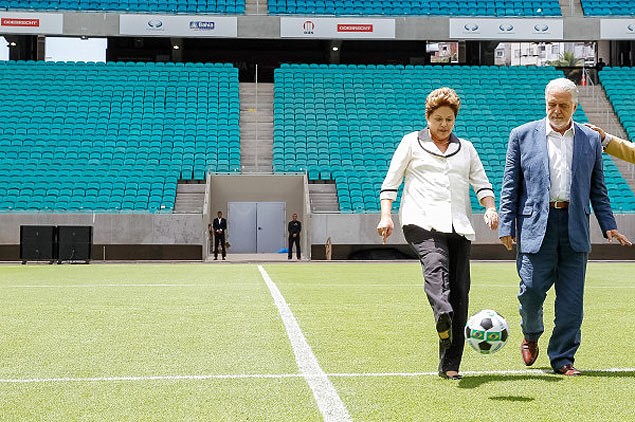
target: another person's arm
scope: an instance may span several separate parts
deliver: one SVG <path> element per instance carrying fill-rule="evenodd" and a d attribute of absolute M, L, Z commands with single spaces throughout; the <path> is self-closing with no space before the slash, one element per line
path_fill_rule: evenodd
<path fill-rule="evenodd" d="M 603 148 L 606 153 L 628 162 L 635 164 L 635 143 L 627 141 L 606 133 L 602 128 L 586 123 L 585 124 L 586 126 L 598 132 L 601 138 Z"/>
<path fill-rule="evenodd" d="M 516 237 L 515 228 L 518 206 L 519 192 L 519 186 L 521 175 L 519 141 L 515 130 L 511 131 L 508 145 L 500 200 L 499 213 L 499 237 L 501 242 L 507 250 L 511 250 Z"/>
<path fill-rule="evenodd" d="M 495 230 L 498 228 L 499 218 L 496 209 L 494 192 L 485 171 L 479 156 L 475 148 L 470 143 L 470 158 L 471 159 L 469 181 L 478 199 L 480 204 L 486 208 L 484 219 L 490 230 Z"/>
<path fill-rule="evenodd" d="M 401 184 L 404 176 L 405 170 L 410 162 L 412 154 L 409 140 L 404 137 L 393 155 L 387 174 L 381 187 L 380 199 L 381 213 L 380 221 L 377 227 L 378 234 L 383 237 L 384 243 L 394 230 L 394 224 L 391 216 L 392 204 L 397 196 L 399 187 Z"/>

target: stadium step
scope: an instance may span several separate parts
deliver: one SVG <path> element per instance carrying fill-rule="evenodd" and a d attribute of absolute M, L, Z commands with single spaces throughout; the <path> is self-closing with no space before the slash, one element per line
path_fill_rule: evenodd
<path fill-rule="evenodd" d="M 579 86 L 579 97 L 580 105 L 584 111 L 590 123 L 602 128 L 607 132 L 619 137 L 623 139 L 627 139 L 627 135 L 616 114 L 611 103 L 608 99 L 604 89 L 601 85 Z M 623 177 L 629 185 L 631 189 L 635 191 L 635 165 L 631 164 L 613 157 L 613 161 L 620 171 Z"/>
<path fill-rule="evenodd" d="M 202 214 L 203 210 L 205 187 L 205 183 L 179 183 L 177 186 L 176 199 L 173 214 Z"/>
<path fill-rule="evenodd" d="M 245 0 L 245 15 L 268 15 L 268 2 L 265 0 Z"/>
<path fill-rule="evenodd" d="M 340 211 L 338 198 L 337 196 L 336 183 L 331 183 L 321 184 L 309 183 L 309 190 L 311 212 L 335 212 Z"/>
<path fill-rule="evenodd" d="M 273 157 L 273 107 L 274 87 L 272 83 L 240 83 L 240 126 L 241 148 L 241 171 L 246 172 L 271 172 Z"/>
<path fill-rule="evenodd" d="M 559 0 L 562 16 L 576 16 L 583 17 L 584 15 L 582 7 L 580 0 Z"/>

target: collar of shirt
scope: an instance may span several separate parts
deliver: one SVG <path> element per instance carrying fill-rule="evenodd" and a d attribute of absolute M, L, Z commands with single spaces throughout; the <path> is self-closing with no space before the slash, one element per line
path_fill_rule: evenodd
<path fill-rule="evenodd" d="M 570 120 L 570 127 L 562 134 L 553 129 L 548 118 L 546 119 L 546 136 L 548 137 L 552 134 L 556 134 L 560 136 L 568 137 L 569 135 L 572 140 L 573 137 L 575 126 L 572 120 Z"/>
<path fill-rule="evenodd" d="M 418 140 L 419 144 L 423 150 L 435 156 L 448 158 L 456 154 L 461 148 L 461 144 L 457 136 L 452 132 L 449 139 L 448 147 L 445 153 L 441 153 L 441 152 L 433 141 L 431 137 L 429 129 L 426 128 L 418 132 Z"/>

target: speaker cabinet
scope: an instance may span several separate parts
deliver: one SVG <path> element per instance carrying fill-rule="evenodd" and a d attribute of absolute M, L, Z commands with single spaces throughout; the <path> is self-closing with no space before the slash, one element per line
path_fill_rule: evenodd
<path fill-rule="evenodd" d="M 57 241 L 56 237 L 57 231 L 55 226 L 23 226 L 20 226 L 20 258 L 23 264 L 29 261 L 49 261 L 54 262 L 57 258 Z"/>
<path fill-rule="evenodd" d="M 58 226 L 58 263 L 65 261 L 84 261 L 88 263 L 91 259 L 92 247 L 92 226 Z"/>

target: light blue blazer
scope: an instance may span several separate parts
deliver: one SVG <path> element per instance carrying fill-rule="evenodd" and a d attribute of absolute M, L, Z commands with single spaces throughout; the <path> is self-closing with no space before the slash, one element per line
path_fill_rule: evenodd
<path fill-rule="evenodd" d="M 546 118 L 517 127 L 511 131 L 508 146 L 500 202 L 500 210 L 499 237 L 508 235 L 517 237 L 519 253 L 537 253 L 541 247 L 545 233 L 549 211 L 550 187 L 550 177 L 546 130 Z M 605 231 L 617 228 L 610 204 L 604 179 L 600 137 L 598 133 L 582 125 L 574 123 L 575 128 L 573 144 L 573 153 L 568 226 L 569 241 L 573 250 L 577 252 L 589 252 L 591 248 L 589 229 L 590 200 L 602 231 L 606 237 Z"/>

